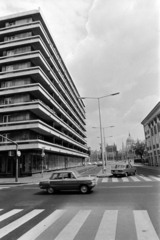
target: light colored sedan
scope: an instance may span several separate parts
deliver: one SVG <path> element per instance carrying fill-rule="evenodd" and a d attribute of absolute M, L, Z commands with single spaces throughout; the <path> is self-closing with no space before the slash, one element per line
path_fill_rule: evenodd
<path fill-rule="evenodd" d="M 111 172 L 113 175 L 114 176 L 123 175 L 127 177 L 129 175 L 135 175 L 136 173 L 136 167 L 133 166 L 129 163 L 124 164 L 122 163 L 118 163 L 120 164 L 116 164 L 114 168 L 112 168 Z"/>

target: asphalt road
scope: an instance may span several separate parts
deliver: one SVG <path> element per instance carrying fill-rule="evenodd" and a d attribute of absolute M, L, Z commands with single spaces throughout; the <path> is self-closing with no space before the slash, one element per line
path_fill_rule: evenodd
<path fill-rule="evenodd" d="M 110 177 L 105 179 L 99 179 L 96 188 L 89 194 L 84 195 L 77 192 L 62 192 L 50 195 L 39 189 L 38 185 L 8 186 L 2 186 L 5 188 L 0 188 L 0 239 L 15 240 L 20 239 L 27 240 L 31 239 L 46 240 L 52 239 L 59 240 L 104 240 L 156 240 L 160 239 L 160 180 L 160 171 L 138 168 L 136 177 L 139 181 L 130 177 L 125 182 L 120 178 L 114 178 Z M 93 175 L 100 171 L 100 167 L 96 167 L 87 172 L 83 173 Z"/>

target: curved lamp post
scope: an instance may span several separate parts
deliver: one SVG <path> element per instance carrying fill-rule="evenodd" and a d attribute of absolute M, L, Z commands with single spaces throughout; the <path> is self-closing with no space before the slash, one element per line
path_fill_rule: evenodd
<path fill-rule="evenodd" d="M 100 97 L 78 97 L 78 99 L 91 99 L 98 100 L 98 104 L 99 114 L 100 130 L 101 141 L 102 151 L 102 155 L 103 169 L 103 174 L 104 172 L 104 156 L 103 152 L 104 154 L 103 149 L 103 145 L 102 130 L 101 116 L 100 107 L 100 99 L 112 96 L 118 95 L 120 93 L 118 92 L 116 93 L 115 93 L 107 95 Z"/>

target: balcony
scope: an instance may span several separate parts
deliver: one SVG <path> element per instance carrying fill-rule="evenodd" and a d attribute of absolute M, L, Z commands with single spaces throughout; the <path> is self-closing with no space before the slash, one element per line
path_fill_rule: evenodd
<path fill-rule="evenodd" d="M 28 23 L 19 25 L 13 25 L 8 28 L 2 28 L 0 30 L 0 42 L 3 42 L 4 37 L 7 36 L 12 36 L 13 34 L 17 34 L 23 32 L 31 31 L 32 33 L 32 37 L 39 35 L 51 53 L 50 56 L 55 63 L 56 61 L 56 68 L 58 68 L 58 66 L 61 66 L 61 69 L 66 76 L 67 78 L 67 82 L 63 80 L 67 88 L 71 90 L 72 89 L 71 93 L 74 92 L 74 95 L 72 95 L 73 98 L 79 108 L 81 109 L 82 113 L 83 114 L 84 114 L 84 110 L 80 102 L 78 100 L 77 102 L 78 93 L 76 88 L 70 79 L 69 75 L 68 75 L 67 71 L 63 65 L 61 59 L 58 54 L 56 49 L 51 42 L 43 26 L 40 21 L 36 21 Z M 13 38 L 11 42 L 22 40 L 22 38 L 20 38 L 16 37 L 18 38 Z M 30 38 L 31 37 L 25 37 L 26 40 Z M 59 72 L 61 72 L 60 69 Z"/>
<path fill-rule="evenodd" d="M 66 131 L 70 132 L 70 134 L 84 141 L 84 139 L 72 128 L 60 118 L 55 114 L 55 112 L 41 101 L 40 100 L 36 100 L 31 102 L 15 103 L 17 104 L 2 105 L 0 106 L 0 110 L 1 114 L 5 114 L 10 112 L 27 111 L 29 110 L 30 111 L 34 113 L 38 116 L 41 116 L 41 120 L 42 119 L 46 122 L 55 122 L 56 126 L 62 127 Z"/>
<path fill-rule="evenodd" d="M 17 131 L 20 130 L 26 130 L 28 129 L 33 130 L 33 131 L 38 133 L 38 134 L 43 136 L 54 137 L 58 139 L 60 139 L 67 143 L 73 144 L 73 145 L 78 147 L 86 151 L 87 151 L 86 142 L 83 141 L 83 144 L 78 141 L 77 141 L 65 134 L 61 132 L 56 129 L 45 123 L 40 120 L 28 120 L 24 121 L 19 121 L 3 123 L 0 123 L 0 131 L 3 132 L 9 131 L 7 132 L 15 131 L 15 127 Z"/>
<path fill-rule="evenodd" d="M 61 96 L 66 96 L 72 105 L 72 106 L 77 113 L 78 115 L 81 119 L 81 122 L 82 120 L 84 125 L 85 123 L 83 118 L 80 114 L 78 110 L 77 112 L 77 108 L 73 103 L 63 86 L 59 81 L 53 70 L 52 70 L 50 66 L 43 56 L 40 51 L 34 51 L 32 52 L 25 53 L 19 54 L 17 54 L 13 56 L 9 56 L 1 57 L 0 60 L 0 66 L 12 64 L 14 64 L 21 61 L 22 63 L 22 60 L 28 62 L 26 61 L 30 61 L 33 66 L 40 66 L 41 70 L 42 69 L 50 80 L 51 78 L 54 83 L 54 86 L 55 84 L 58 90 L 58 87 L 61 92 L 62 90 L 61 94 L 59 91 L 58 95 Z M 15 71 L 14 69 L 10 71 L 4 71 L 3 70 L 2 75 L 4 72 L 7 73 Z M 0 74 L 0 79 L 1 77 L 1 72 Z"/>
<path fill-rule="evenodd" d="M 78 130 L 75 130 L 81 135 L 84 137 L 86 137 L 86 136 L 79 124 L 78 124 L 71 118 L 70 114 L 67 113 L 61 105 L 59 105 L 57 101 L 50 95 L 48 93 L 40 84 L 28 84 L 30 85 L 25 85 L 21 86 L 11 87 L 7 89 L 5 88 L 1 88 L 0 91 L 0 96 L 4 96 L 6 97 L 11 95 L 12 94 L 16 94 L 21 93 L 19 94 L 26 93 L 30 93 L 34 99 L 41 99 L 42 103 L 53 109 L 54 106 L 54 111 L 56 115 L 62 114 L 63 118 L 70 122 L 70 124 L 74 125 L 74 128 Z"/>

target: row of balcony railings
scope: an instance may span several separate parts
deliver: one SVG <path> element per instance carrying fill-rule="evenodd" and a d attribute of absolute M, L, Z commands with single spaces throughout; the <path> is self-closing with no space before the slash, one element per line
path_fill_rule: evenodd
<path fill-rule="evenodd" d="M 21 58 L 21 57 L 25 55 L 25 57 L 28 55 L 33 55 L 34 58 L 34 54 L 38 53 L 40 56 L 41 60 L 44 60 L 41 62 L 45 63 L 46 67 L 46 70 L 47 68 L 47 67 L 51 70 L 51 74 L 50 72 L 51 76 L 53 73 L 53 76 L 56 81 L 58 85 L 59 86 L 60 86 L 63 91 L 63 92 L 66 96 L 66 88 L 64 88 L 64 87 L 59 80 L 55 74 L 53 70 L 43 56 L 40 51 L 36 50 L 38 51 L 31 51 L 19 54 L 17 54 L 9 56 L 10 57 L 14 57 L 16 58 L 17 56 Z M 12 66 L 8 66 L 7 68 L 2 68 L 2 72 L 7 71 L 7 72 L 13 70 L 14 70 L 14 65 L 10 65 Z M 70 101 L 72 104 L 75 110 L 77 111 L 77 107 L 75 107 L 72 101 L 71 102 L 71 98 Z M 79 116 L 81 119 L 82 120 L 84 119 L 79 114 L 78 112 L 77 112 Z M 2 59 L 6 57 L 1 57 L 0 59 Z M 46 72 L 46 74 L 48 74 L 48 69 Z M 29 66 L 26 66 L 26 68 L 29 68 Z M 18 64 L 17 68 L 20 67 Z M 69 97 L 68 95 L 68 99 L 69 101 Z M 16 69 L 16 66 L 15 67 Z"/>
<path fill-rule="evenodd" d="M 31 119 L 29 114 L 19 115 L 17 113 L 16 117 L 14 114 L 13 116 L 5 115 L 5 118 L 3 118 L 4 121 L 0 123 L 0 128 L 1 126 L 4 130 L 4 127 L 6 127 L 9 129 L 17 126 L 18 125 L 20 130 L 20 126 L 21 126 L 23 130 L 23 125 L 27 124 L 28 127 L 30 124 L 30 129 L 35 128 L 40 128 L 45 132 L 45 136 L 47 132 L 48 133 L 47 136 L 54 136 L 61 139 L 65 140 L 65 141 L 78 144 L 78 146 L 81 145 L 81 147 L 87 146 L 86 145 L 86 141 L 82 138 L 81 138 L 76 137 L 76 139 L 72 136 L 66 131 L 62 130 L 61 131 L 57 129 L 53 126 L 49 125 L 43 121 L 38 119 Z M 81 139 L 81 142 L 77 140 Z M 82 143 L 83 141 L 83 145 Z M 39 127 L 40 126 L 42 127 Z"/>
<path fill-rule="evenodd" d="M 75 150 L 76 149 L 82 149 L 86 151 L 87 151 L 87 147 L 86 144 L 84 145 L 67 135 L 66 135 L 61 132 L 57 130 L 52 128 L 52 137 L 55 137 L 55 142 L 47 140 L 46 140 L 42 134 L 39 134 L 35 133 L 34 136 L 30 136 L 28 131 L 28 135 L 27 132 L 18 132 L 10 134 L 11 133 L 3 133 L 4 137 L 8 137 L 13 140 L 16 141 L 22 141 L 20 142 L 26 141 L 39 139 L 45 141 L 43 142 L 54 143 L 55 145 L 59 145 L 68 148 L 70 148 L 69 145 L 73 146 Z M 22 122 L 21 120 L 21 124 L 22 128 L 24 123 L 35 125 L 33 126 L 36 127 L 38 126 L 39 129 L 43 130 L 40 126 L 38 124 L 40 124 L 44 126 L 43 122 L 38 121 L 34 120 L 36 121 L 26 121 Z M 15 121 L 13 124 L 7 123 L 5 127 L 8 127 L 8 131 L 10 130 L 9 127 L 11 127 L 16 126 Z M 7 142 L 6 139 L 1 138 L 1 140 L 0 142 L 6 143 Z M 51 130 L 51 127 L 46 125 L 47 128 Z M 3 124 L 0 124 L 0 128 L 2 126 L 3 128 Z M 61 140 L 59 143 L 58 139 Z M 19 127 L 19 131 L 21 130 Z M 46 130 L 44 130 L 44 131 L 48 131 Z M 58 136 L 59 134 L 59 138 Z M 37 123 L 37 126 L 36 124 Z M 51 136 L 51 133 L 50 134 Z"/>
<path fill-rule="evenodd" d="M 52 100 L 53 101 L 52 104 L 54 103 L 55 108 L 56 108 L 65 116 L 63 117 L 67 117 L 72 124 L 74 123 L 74 124 L 78 130 L 84 134 L 82 131 L 83 131 L 83 130 L 80 124 L 76 121 L 70 117 L 70 116 L 62 106 L 56 101 L 55 101 L 54 97 L 53 97 L 50 95 L 48 95 L 48 92 L 43 88 L 41 84 L 38 83 L 34 84 L 29 84 L 13 87 L 8 88 L 14 90 L 14 89 L 18 90 L 18 88 L 30 88 L 28 87 L 34 88 L 35 86 L 40 87 L 41 87 L 43 91 L 44 91 L 46 95 L 47 93 L 46 97 L 48 100 L 50 104 Z M 6 98 L 5 97 L 4 102 L 0 102 L 0 105 L 4 105 L 9 103 L 7 102 L 9 101 L 5 102 L 5 99 L 10 99 L 9 104 L 13 103 L 11 98 Z M 6 88 L 2 88 L 1 87 L 0 92 L 5 91 L 6 93 Z M 54 112 L 56 114 L 57 114 L 55 110 Z M 28 101 L 30 100 L 29 98 Z M 43 103 L 46 105 L 44 102 Z M 49 107 L 48 104 L 47 106 Z M 53 112 L 53 109 L 52 110 Z"/>
<path fill-rule="evenodd" d="M 75 93 L 76 97 L 77 97 L 78 92 L 75 86 L 74 85 L 73 80 L 72 82 L 68 73 L 68 69 L 67 71 L 65 65 L 59 56 L 58 50 L 56 50 L 56 49 L 51 42 L 49 38 L 40 21 L 33 21 L 35 22 L 30 21 L 32 22 L 28 22 L 26 23 L 24 22 L 20 24 L 12 24 L 8 26 L 7 25 L 7 30 L 9 26 L 9 28 L 18 27 L 22 26 L 24 30 L 24 26 L 32 25 L 33 27 L 33 24 L 37 24 L 37 22 L 40 26 L 44 36 L 48 43 L 48 44 L 50 47 L 52 51 L 56 57 L 58 61 L 59 65 L 66 76 L 69 84 L 72 89 Z M 13 40 L 13 36 L 11 39 L 5 39 L 3 40 L 10 41 L 8 40 Z M 83 110 L 83 107 L 79 101 L 79 103 L 81 106 Z M 18 39 L 19 36 L 16 36 L 18 37 L 14 39 Z M 52 54 L 51 56 L 53 57 Z M 1 30 L 3 30 L 2 28 Z M 22 36 L 23 38 L 23 35 Z M 53 59 L 54 61 L 54 58 Z"/>
<path fill-rule="evenodd" d="M 2 69 L 3 71 L 6 70 L 6 71 L 13 70 L 13 67 L 11 68 L 11 66 L 9 66 L 7 69 Z M 39 53 L 39 51 L 36 51 L 36 54 L 38 52 Z M 70 107 L 72 106 L 70 105 Z M 12 66 L 14 66 L 12 65 Z M 35 52 L 34 52 L 35 53 Z M 28 54 L 29 54 L 29 53 Z M 33 53 L 32 53 L 33 54 Z M 27 66 L 28 67 L 28 66 Z"/>
<path fill-rule="evenodd" d="M 20 88 L 27 88 L 32 87 L 30 88 L 37 86 L 42 88 L 42 89 L 45 93 L 47 97 L 48 100 L 48 97 L 50 97 L 50 98 L 56 105 L 58 110 L 62 110 L 61 111 L 64 116 L 64 112 L 63 114 L 64 111 L 70 120 L 70 116 L 56 100 L 55 102 L 54 96 L 52 97 L 51 95 L 49 96 L 47 90 L 46 92 L 46 88 L 45 90 L 42 85 L 38 83 L 32 83 L 30 84 L 29 80 L 26 79 L 26 82 L 24 79 L 24 82 L 22 81 L 23 79 L 21 79 L 19 87 L 18 85 L 14 86 L 11 86 L 11 84 L 7 84 L 7 88 L 3 86 L 3 88 L 0 88 L 1 93 L 2 92 L 5 91 L 6 93 L 6 89 L 12 90 Z M 86 130 L 83 124 L 79 125 L 81 124 L 79 123 L 77 117 L 74 113 L 74 112 L 71 111 L 71 108 L 70 111 L 77 120 L 75 123 L 77 127 L 80 131 L 85 130 Z M 22 85 L 23 82 L 25 85 Z M 2 82 L 3 84 L 4 86 L 4 82 Z M 64 106 L 67 106 L 67 102 L 66 105 Z M 63 97 L 62 99 L 64 100 Z M 2 84 L 1 85 L 2 87 Z M 10 102 L 11 104 L 11 101 Z M 65 101 L 64 102 L 65 104 Z M 69 109 L 69 106 L 68 107 Z"/>
<path fill-rule="evenodd" d="M 35 99 L 31 101 L 30 100 L 26 102 L 17 103 L 7 102 L 9 104 L 6 104 L 0 105 L 0 108 L 4 108 L 5 107 L 6 109 L 6 105 L 11 107 L 15 107 L 16 105 L 16 107 L 21 105 L 25 110 L 25 105 L 37 103 L 42 105 L 46 109 L 50 112 L 51 112 L 51 116 L 49 117 L 54 118 L 55 122 L 57 122 L 73 134 L 83 139 L 81 135 L 75 131 L 75 129 L 71 127 L 71 125 L 67 123 L 61 118 L 57 115 L 57 113 L 42 101 L 39 99 Z"/>
<path fill-rule="evenodd" d="M 43 140 L 38 137 L 36 138 L 38 139 L 25 139 L 21 140 L 19 139 L 15 140 L 19 146 L 19 149 L 24 150 L 30 149 L 31 150 L 37 148 L 41 149 L 41 148 L 42 143 L 45 148 L 47 152 L 48 149 L 51 152 L 56 152 L 64 154 L 68 154 L 79 155 L 83 156 L 87 154 L 87 148 L 83 148 L 70 144 L 69 147 L 66 147 L 59 143 L 54 143 Z M 0 149 L 4 151 L 3 149 L 5 145 L 5 150 L 12 150 L 12 145 L 14 149 L 15 147 L 12 142 L 7 141 L 3 141 L 3 138 L 1 138 L 0 141 Z"/>

